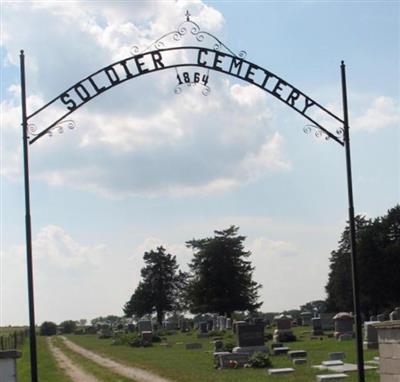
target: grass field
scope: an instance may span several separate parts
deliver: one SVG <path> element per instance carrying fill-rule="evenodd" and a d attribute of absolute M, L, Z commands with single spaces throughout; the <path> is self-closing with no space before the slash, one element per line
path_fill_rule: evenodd
<path fill-rule="evenodd" d="M 8 326 L 4 327 L 0 327 L 0 335 L 7 335 L 12 334 L 16 331 L 19 331 L 28 329 L 28 327 L 24 326 Z"/>
<path fill-rule="evenodd" d="M 137 366 L 150 370 L 178 382 L 257 382 L 273 380 L 304 382 L 315 381 L 315 375 L 327 373 L 310 368 L 310 365 L 317 364 L 326 359 L 329 352 L 340 351 L 346 351 L 346 362 L 355 363 L 355 341 L 339 342 L 332 338 L 326 338 L 322 340 L 310 340 L 306 335 L 298 341 L 287 345 L 293 350 L 308 350 L 308 361 L 306 365 L 296 366 L 296 371 L 292 374 L 280 376 L 268 376 L 266 370 L 256 369 L 217 370 L 213 368 L 212 351 L 212 345 L 209 339 L 197 339 L 194 333 L 190 335 L 179 333 L 175 335 L 166 337 L 173 347 L 168 348 L 156 344 L 149 348 L 135 348 L 124 346 L 113 346 L 110 339 L 99 339 L 95 336 L 86 335 L 78 336 L 70 335 L 69 339 L 86 348 L 125 364 Z M 285 356 L 271 356 L 273 368 L 292 367 L 291 361 Z M 186 350 L 183 345 L 177 345 L 176 342 L 199 342 L 203 344 L 203 348 L 199 350 Z M 371 382 L 379 382 L 379 374 L 374 370 L 366 372 L 366 381 Z M 365 360 L 370 360 L 379 353 L 375 350 L 367 350 L 365 354 Z M 357 373 L 349 373 L 348 382 L 357 382 Z M 296 328 L 295 332 L 299 339 L 304 328 Z"/>
<path fill-rule="evenodd" d="M 39 382 L 72 382 L 57 365 L 56 362 L 49 349 L 45 337 L 37 336 L 38 373 Z M 31 382 L 30 371 L 30 363 L 29 340 L 27 339 L 22 349 L 22 357 L 17 362 L 17 368 L 18 382 Z"/>

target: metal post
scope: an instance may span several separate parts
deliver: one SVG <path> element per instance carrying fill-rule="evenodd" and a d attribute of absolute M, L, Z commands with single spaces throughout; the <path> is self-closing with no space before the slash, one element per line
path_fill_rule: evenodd
<path fill-rule="evenodd" d="M 359 285 L 358 274 L 357 257 L 356 238 L 355 225 L 352 182 L 351 160 L 350 147 L 349 123 L 347 97 L 345 65 L 343 60 L 341 63 L 341 72 L 343 105 L 344 121 L 344 138 L 346 157 L 347 183 L 348 187 L 349 216 L 351 251 L 352 276 L 353 292 L 353 303 L 355 312 L 356 334 L 357 363 L 358 369 L 358 382 L 365 382 L 364 364 L 364 360 L 362 340 L 362 328 L 359 295 Z"/>
<path fill-rule="evenodd" d="M 21 94 L 22 118 L 23 140 L 24 172 L 25 198 L 25 221 L 26 235 L 27 257 L 28 294 L 29 307 L 30 339 L 30 353 L 31 375 L 31 382 L 38 382 L 37 367 L 37 351 L 35 325 L 34 300 L 33 277 L 32 254 L 32 243 L 31 226 L 30 203 L 29 174 L 28 141 L 28 137 L 27 133 L 28 125 L 27 121 L 26 102 L 25 68 L 24 55 L 23 50 L 21 50 L 20 55 Z"/>

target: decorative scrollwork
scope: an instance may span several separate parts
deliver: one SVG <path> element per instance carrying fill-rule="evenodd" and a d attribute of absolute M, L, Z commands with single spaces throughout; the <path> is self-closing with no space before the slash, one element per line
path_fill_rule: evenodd
<path fill-rule="evenodd" d="M 316 138 L 319 138 L 324 137 L 326 141 L 330 139 L 330 136 L 318 126 L 312 124 L 308 124 L 303 127 L 303 131 L 305 134 L 309 134 L 313 132 L 314 130 L 314 134 Z"/>
<path fill-rule="evenodd" d="M 136 45 L 131 47 L 130 51 L 133 56 L 138 54 L 142 54 L 148 51 L 161 49 L 167 46 L 166 41 L 169 39 L 173 40 L 170 42 L 178 42 L 186 35 L 194 37 L 196 41 L 202 43 L 206 41 L 207 37 L 211 39 L 214 50 L 219 51 L 225 50 L 226 52 L 238 57 L 242 58 L 246 57 L 247 53 L 243 50 L 236 54 L 230 49 L 222 42 L 216 37 L 210 33 L 202 30 L 198 24 L 194 22 L 187 16 L 185 21 L 178 26 L 177 30 L 165 34 L 161 37 L 153 42 L 144 49 L 142 50 Z"/>
<path fill-rule="evenodd" d="M 197 82 L 187 82 L 189 83 L 182 84 L 178 84 L 175 88 L 174 90 L 175 94 L 181 94 L 184 87 L 195 87 L 199 85 L 200 85 L 203 87 L 202 92 L 201 92 L 203 96 L 207 96 L 210 94 L 211 90 L 211 89 L 209 86 L 200 84 Z"/>
<path fill-rule="evenodd" d="M 72 120 L 65 120 L 59 122 L 48 130 L 47 134 L 50 137 L 54 136 L 53 135 L 54 131 L 58 131 L 59 135 L 63 133 L 65 128 L 71 129 L 71 130 L 75 128 L 76 127 L 76 123 Z M 42 131 L 38 131 L 38 129 L 36 125 L 32 123 L 28 124 L 28 130 L 30 134 L 30 135 L 35 136 L 39 135 Z"/>
<path fill-rule="evenodd" d="M 336 135 L 342 137 L 344 133 L 344 129 L 342 128 L 337 128 L 336 131 Z"/>
<path fill-rule="evenodd" d="M 35 124 L 31 123 L 30 122 L 27 126 L 27 129 L 29 134 L 34 136 L 38 134 L 37 130 L 38 130 L 37 126 Z"/>

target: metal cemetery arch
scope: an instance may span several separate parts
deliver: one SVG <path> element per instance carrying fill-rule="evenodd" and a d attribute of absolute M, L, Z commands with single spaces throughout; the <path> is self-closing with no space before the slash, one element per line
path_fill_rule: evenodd
<path fill-rule="evenodd" d="M 186 21 L 179 26 L 177 30 L 164 35 L 140 53 L 137 47 L 133 47 L 132 56 L 109 65 L 86 77 L 28 116 L 26 104 L 25 65 L 24 51 L 20 55 L 21 93 L 25 194 L 28 289 L 30 329 L 31 382 L 38 382 L 35 325 L 33 282 L 32 251 L 29 178 L 29 146 L 45 135 L 51 135 L 53 130 L 58 129 L 61 133 L 65 125 L 72 129 L 75 125 L 74 121 L 66 119 L 73 112 L 102 93 L 126 81 L 149 73 L 175 68 L 178 82 L 174 92 L 180 93 L 185 85 L 202 85 L 204 96 L 211 92 L 208 83 L 210 70 L 227 74 L 252 84 L 271 94 L 303 116 L 311 123 L 304 128 L 305 133 L 315 129 L 315 136 L 324 135 L 326 139 L 331 139 L 345 148 L 351 242 L 352 279 L 353 285 L 353 301 L 355 314 L 358 372 L 359 382 L 365 382 L 361 326 L 355 231 L 348 114 L 345 67 L 342 60 L 341 68 L 343 119 L 337 116 L 275 74 L 245 59 L 246 54 L 242 51 L 237 55 L 218 39 L 209 33 L 201 30 L 197 24 L 190 20 L 190 14 L 186 12 Z M 60 113 L 57 118 L 39 127 L 33 121 L 53 107 Z M 202 46 L 192 45 L 165 47 L 167 39 L 172 44 L 179 42 L 186 34 Z M 314 116 L 319 114 L 335 123 L 334 133 L 324 125 Z M 204 73 L 179 73 L 178 69 L 198 67 Z M 210 40 L 213 48 L 203 46 L 206 40 Z"/>

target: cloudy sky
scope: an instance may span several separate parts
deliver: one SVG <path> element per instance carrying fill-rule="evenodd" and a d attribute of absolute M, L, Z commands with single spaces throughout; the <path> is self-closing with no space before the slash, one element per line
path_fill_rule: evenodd
<path fill-rule="evenodd" d="M 122 314 L 122 307 L 138 284 L 144 251 L 163 244 L 185 270 L 193 254 L 184 246 L 187 240 L 208 236 L 233 224 L 247 237 L 246 248 L 252 251 L 255 279 L 262 284 L 263 311 L 277 311 L 297 307 L 310 300 L 324 298 L 331 250 L 335 248 L 347 217 L 347 197 L 344 149 L 335 142 L 302 132 L 308 121 L 264 91 L 227 75 L 209 71 L 210 95 L 202 96 L 202 86 L 186 87 L 176 95 L 176 71 L 165 70 L 128 81 L 108 91 L 71 114 L 77 128 L 41 138 L 30 147 L 31 190 L 35 292 L 37 321 L 90 318 L 108 314 Z M 280 76 L 341 117 L 340 60 L 345 60 L 347 67 L 356 212 L 372 217 L 382 215 L 399 201 L 399 126 L 400 36 L 399 3 L 386 1 L 329 2 L 315 1 L 258 2 L 178 1 L 104 1 L 2 2 L 1 25 L 1 325 L 28 323 L 27 309 L 20 106 L 19 51 L 25 49 L 29 114 L 80 80 L 111 63 L 130 56 L 132 45 L 143 49 L 163 35 L 176 29 L 184 21 L 187 8 L 201 29 L 215 35 L 235 53 L 246 50 L 248 60 Z M 181 43 L 211 47 L 210 41 L 193 41 L 189 33 Z M 49 116 L 54 118 L 61 110 L 54 109 Z"/>

